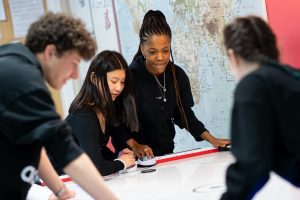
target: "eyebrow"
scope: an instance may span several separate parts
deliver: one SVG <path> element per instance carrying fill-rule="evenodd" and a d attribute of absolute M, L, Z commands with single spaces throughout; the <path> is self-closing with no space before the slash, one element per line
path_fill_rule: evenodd
<path fill-rule="evenodd" d="M 170 48 L 170 46 L 165 46 L 167 47 L 163 47 L 162 49 Z M 157 50 L 159 49 L 153 48 L 148 48 L 151 50 Z"/>
<path fill-rule="evenodd" d="M 126 79 L 126 77 L 122 78 L 116 77 L 111 77 L 111 79 L 115 79 L 120 80 Z"/>
<path fill-rule="evenodd" d="M 71 62 L 77 65 L 81 64 L 80 63 L 80 61 L 75 59 L 76 60 L 74 60 Z"/>

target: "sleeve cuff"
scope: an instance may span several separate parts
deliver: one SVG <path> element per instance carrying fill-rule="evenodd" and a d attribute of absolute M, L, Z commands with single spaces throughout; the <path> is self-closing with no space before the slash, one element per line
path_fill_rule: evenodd
<path fill-rule="evenodd" d="M 127 168 L 125 162 L 120 159 L 114 159 L 114 161 L 120 161 L 124 166 L 125 167 L 121 170 L 125 170 Z"/>

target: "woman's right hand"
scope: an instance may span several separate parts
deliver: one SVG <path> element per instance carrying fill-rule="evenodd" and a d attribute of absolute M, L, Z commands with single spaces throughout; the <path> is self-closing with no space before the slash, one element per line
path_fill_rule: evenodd
<path fill-rule="evenodd" d="M 137 143 L 134 139 L 133 140 L 132 138 L 127 141 L 127 144 L 132 150 L 135 154 L 137 156 L 140 158 L 143 158 L 145 156 L 154 157 L 153 150 L 148 145 L 142 144 Z"/>
<path fill-rule="evenodd" d="M 153 151 L 152 150 L 148 145 L 140 144 L 136 144 L 133 148 L 133 150 L 138 157 L 141 158 L 145 157 L 146 156 L 150 157 L 154 157 Z"/>
<path fill-rule="evenodd" d="M 129 153 L 125 153 L 121 154 L 118 158 L 118 159 L 122 160 L 125 164 L 126 169 L 131 167 L 135 165 L 135 156 L 133 154 Z"/>

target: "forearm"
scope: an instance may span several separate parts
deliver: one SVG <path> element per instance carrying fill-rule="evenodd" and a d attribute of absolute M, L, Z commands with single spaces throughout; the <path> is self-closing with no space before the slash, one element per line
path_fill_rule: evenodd
<path fill-rule="evenodd" d="M 210 143 L 213 143 L 216 138 L 209 133 L 208 131 L 204 131 L 204 132 L 200 134 L 200 137 Z"/>
<path fill-rule="evenodd" d="M 116 200 L 117 198 L 110 190 L 105 184 L 104 180 L 103 179 L 100 175 L 98 171 L 94 166 L 91 161 L 86 154 L 83 154 L 69 164 L 64 168 L 64 171 L 72 177 L 72 179 L 76 182 L 84 189 L 94 198 L 98 200 Z"/>
<path fill-rule="evenodd" d="M 61 180 L 54 169 L 48 157 L 44 148 L 42 148 L 41 156 L 39 166 L 39 175 L 45 183 L 55 194 L 61 190 L 64 186 L 63 182 Z"/>

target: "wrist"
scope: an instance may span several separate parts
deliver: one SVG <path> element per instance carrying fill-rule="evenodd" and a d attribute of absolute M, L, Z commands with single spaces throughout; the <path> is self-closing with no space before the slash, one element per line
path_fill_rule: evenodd
<path fill-rule="evenodd" d="M 201 134 L 201 138 L 212 144 L 213 144 L 215 138 L 207 131 L 205 131 Z"/>
<path fill-rule="evenodd" d="M 63 186 L 59 189 L 60 190 L 54 193 L 57 198 L 59 198 L 64 195 L 66 188 L 65 184 L 63 182 Z"/>
<path fill-rule="evenodd" d="M 127 144 L 132 150 L 136 148 L 138 144 L 135 140 L 131 138 L 132 139 L 127 140 Z"/>

